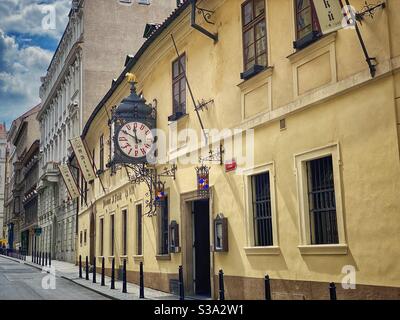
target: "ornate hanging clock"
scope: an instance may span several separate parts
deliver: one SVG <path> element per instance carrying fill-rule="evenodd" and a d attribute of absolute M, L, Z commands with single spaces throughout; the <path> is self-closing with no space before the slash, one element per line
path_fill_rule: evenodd
<path fill-rule="evenodd" d="M 113 112 L 111 120 L 112 136 L 112 156 L 111 165 L 122 164 L 139 164 L 154 163 L 156 156 L 156 138 L 153 131 L 156 127 L 156 116 L 154 108 L 150 105 L 146 104 L 146 100 L 137 94 L 136 89 L 136 78 L 131 74 L 127 74 L 128 80 L 131 84 L 131 94 L 118 105 Z"/>

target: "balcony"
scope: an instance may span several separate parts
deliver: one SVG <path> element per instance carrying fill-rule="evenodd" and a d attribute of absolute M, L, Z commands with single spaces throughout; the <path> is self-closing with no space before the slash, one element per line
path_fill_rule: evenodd
<path fill-rule="evenodd" d="M 47 162 L 43 167 L 41 171 L 40 178 L 40 182 L 38 188 L 42 187 L 46 184 L 57 183 L 59 182 L 59 177 L 60 173 L 58 167 L 58 163 L 54 162 Z"/>

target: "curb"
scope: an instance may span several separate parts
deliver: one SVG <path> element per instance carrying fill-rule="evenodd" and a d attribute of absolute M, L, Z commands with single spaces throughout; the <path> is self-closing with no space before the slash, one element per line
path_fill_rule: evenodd
<path fill-rule="evenodd" d="M 102 292 L 100 292 L 92 288 L 86 286 L 75 281 L 74 280 L 64 276 L 60 276 L 60 277 L 84 288 L 91 291 L 96 293 L 109 299 L 114 300 L 119 300 L 119 301 L 121 300 L 117 298 L 106 294 Z"/>

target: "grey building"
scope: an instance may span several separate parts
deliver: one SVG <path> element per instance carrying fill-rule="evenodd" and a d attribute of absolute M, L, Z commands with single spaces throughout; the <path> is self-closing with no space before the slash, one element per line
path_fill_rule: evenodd
<path fill-rule="evenodd" d="M 156 24 L 163 21 L 177 5 L 177 0 L 153 0 L 149 1 L 137 0 L 73 0 L 69 16 L 69 21 L 45 76 L 41 78 L 40 97 L 43 105 L 38 115 L 41 133 L 39 174 L 40 178 L 38 189 L 39 201 L 39 226 L 43 229 L 39 242 L 39 250 L 51 253 L 54 258 L 65 261 L 76 262 L 77 214 L 79 201 L 72 201 L 69 196 L 58 170 L 58 163 L 74 162 L 69 140 L 79 135 L 92 111 L 109 88 L 113 79 L 119 75 L 121 66 L 126 59 L 127 55 L 136 53 L 144 41 L 143 36 L 146 24 Z M 82 181 L 77 168 L 75 172 L 77 181 Z"/>
<path fill-rule="evenodd" d="M 37 209 L 29 206 L 34 203 L 36 196 L 31 196 L 36 193 L 36 186 L 38 178 L 38 174 L 37 169 L 35 172 L 34 158 L 37 161 L 39 143 L 39 125 L 36 119 L 37 114 L 40 109 L 40 105 L 37 105 L 15 120 L 13 122 L 7 136 L 8 151 L 6 161 L 5 206 L 5 214 L 4 223 L 6 227 L 6 237 L 9 249 L 24 249 L 28 251 L 29 245 L 33 243 L 30 235 L 34 232 L 30 228 L 34 226 L 37 215 Z"/>

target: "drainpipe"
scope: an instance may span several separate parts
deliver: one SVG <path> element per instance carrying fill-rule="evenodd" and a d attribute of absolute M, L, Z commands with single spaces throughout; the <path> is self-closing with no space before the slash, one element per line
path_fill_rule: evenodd
<path fill-rule="evenodd" d="M 196 21 L 196 8 L 197 0 L 191 0 L 192 9 L 191 12 L 191 27 L 199 31 L 208 37 L 214 40 L 215 44 L 218 40 L 218 36 L 217 34 L 213 34 L 197 24 Z"/>

